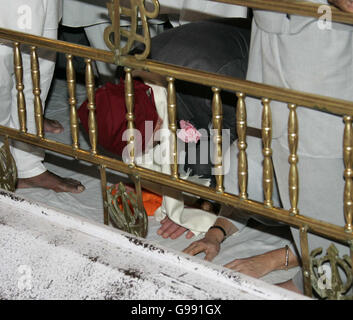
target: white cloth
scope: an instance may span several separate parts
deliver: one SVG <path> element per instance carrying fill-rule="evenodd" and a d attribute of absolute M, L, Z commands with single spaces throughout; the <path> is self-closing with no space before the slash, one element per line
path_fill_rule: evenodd
<path fill-rule="evenodd" d="M 216 215 L 202 210 L 184 207 L 183 194 L 178 191 L 174 191 L 171 195 L 171 191 L 168 190 L 168 196 L 163 196 L 163 201 L 162 205 L 155 213 L 156 219 L 160 221 L 167 215 L 174 222 L 192 231 L 195 235 L 206 232 L 214 223 L 216 219 Z M 158 114 L 163 121 L 161 132 L 160 143 L 153 148 L 149 149 L 145 154 L 136 158 L 136 163 L 140 166 L 166 174 L 172 173 L 170 168 L 169 147 L 168 113 L 167 104 L 167 92 L 165 88 L 148 83 L 151 87 L 154 93 L 155 102 Z"/>
<path fill-rule="evenodd" d="M 63 15 L 62 24 L 69 27 L 83 27 L 92 26 L 96 24 L 105 23 L 110 23 L 110 19 L 106 5 L 107 1 L 95 0 L 63 0 Z M 130 22 L 129 18 L 122 16 L 120 22 L 122 26 L 129 26 Z M 146 7 L 149 12 L 155 9 L 151 1 L 146 1 Z M 164 23 L 166 21 L 163 19 L 151 19 L 151 23 L 154 24 Z M 130 0 L 121 0 L 121 5 L 125 7 L 130 7 Z M 165 8 L 160 13 L 167 13 L 170 11 Z M 160 3 L 161 7 L 163 7 L 163 0 Z"/>
<path fill-rule="evenodd" d="M 110 23 L 110 20 L 106 4 L 106 1 L 94 0 L 88 0 L 84 1 L 76 0 L 63 0 L 63 13 L 62 24 L 69 27 L 84 27 L 102 23 Z"/>
<path fill-rule="evenodd" d="M 331 30 L 323 30 L 315 19 L 254 10 L 254 16 L 248 73 L 247 80 L 348 100 L 353 100 L 353 41 L 352 26 L 335 24 Z M 298 162 L 299 174 L 299 208 L 301 214 L 343 226 L 345 224 L 343 210 L 344 172 L 342 142 L 344 125 L 341 117 L 304 108 L 298 108 L 299 132 Z M 272 102 L 273 127 L 272 156 L 283 208 L 290 209 L 288 190 L 289 156 L 287 137 L 288 108 L 284 103 Z M 248 125 L 260 128 L 261 101 L 248 98 L 247 103 Z M 326 249 L 331 241 L 309 234 L 309 250 L 319 247 Z M 299 249 L 299 237 L 297 229 L 292 229 L 294 238 Z M 348 252 L 347 247 L 336 245 L 342 253 Z M 327 1 L 316 1 L 322 3 L 327 3 Z"/>
<path fill-rule="evenodd" d="M 45 0 L 12 0 L 11 2 L 7 2 L 0 12 L 0 26 L 6 28 L 41 36 L 52 38 L 57 38 L 57 33 L 58 23 L 61 17 L 61 1 Z M 14 76 L 13 57 L 13 51 L 12 46 L 8 43 L 3 43 L 0 47 L 0 98 L 2 102 L 2 107 L 0 110 L 0 124 L 14 128 L 19 128 L 16 85 Z M 14 148 L 12 148 L 12 153 L 17 165 L 19 178 L 29 178 L 40 174 L 47 170 L 42 163 L 44 156 L 44 150 L 19 142 L 14 142 Z M 23 59 L 24 87 L 24 92 L 26 100 L 27 120 L 28 133 L 36 133 L 35 127 L 30 60 L 28 48 L 23 50 L 22 59 Z M 54 71 L 56 53 L 45 50 L 38 50 L 40 69 L 41 98 L 44 107 Z"/>

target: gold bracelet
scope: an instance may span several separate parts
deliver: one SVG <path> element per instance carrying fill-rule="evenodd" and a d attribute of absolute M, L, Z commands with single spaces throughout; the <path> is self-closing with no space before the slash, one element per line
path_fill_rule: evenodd
<path fill-rule="evenodd" d="M 289 261 L 289 247 L 287 244 L 285 247 L 286 251 L 285 256 L 285 270 L 288 271 Z"/>

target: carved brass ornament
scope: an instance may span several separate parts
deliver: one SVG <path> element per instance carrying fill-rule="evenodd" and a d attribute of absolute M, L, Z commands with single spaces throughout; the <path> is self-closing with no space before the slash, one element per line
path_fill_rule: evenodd
<path fill-rule="evenodd" d="M 151 45 L 150 33 L 148 23 L 148 18 L 156 18 L 159 13 L 160 6 L 158 0 L 152 0 L 153 7 L 152 11 L 147 10 L 144 0 L 136 0 L 124 1 L 124 3 L 129 2 L 131 6 L 125 7 L 121 5 L 121 0 L 113 0 L 107 4 L 110 18 L 112 22 L 111 26 L 107 27 L 104 33 L 104 39 L 109 49 L 115 52 L 117 63 L 120 55 L 127 55 L 128 53 L 133 47 L 135 41 L 145 45 L 145 49 L 143 53 L 135 55 L 135 58 L 141 60 L 146 59 L 149 54 Z M 128 17 L 131 23 L 130 28 L 120 28 L 120 16 Z M 121 48 L 121 37 L 127 39 L 126 44 Z M 141 34 L 139 34 L 139 20 L 141 23 L 142 29 Z"/>
<path fill-rule="evenodd" d="M 13 192 L 15 191 L 17 176 L 17 169 L 16 164 L 12 155 L 10 151 L 8 140 L 9 139 L 5 139 L 5 143 L 4 144 L 0 149 L 0 188 L 4 189 L 5 190 Z"/>
<path fill-rule="evenodd" d="M 312 251 L 310 255 L 311 280 L 313 288 L 320 298 L 334 300 L 349 300 L 353 299 L 352 291 L 347 294 L 350 288 L 352 290 L 353 279 L 352 270 L 352 266 L 349 255 L 345 255 L 341 258 L 337 249 L 333 243 L 327 250 L 326 255 L 320 258 L 315 258 L 322 253 L 322 248 L 318 248 Z M 345 281 L 342 280 L 342 275 L 345 275 Z"/>
<path fill-rule="evenodd" d="M 148 218 L 146 213 L 144 209 L 141 211 L 139 208 L 137 196 L 135 193 L 127 191 L 123 183 L 120 182 L 116 188 L 116 186 L 112 186 L 108 188 L 107 192 L 108 210 L 110 219 L 114 226 L 123 231 L 127 232 L 136 236 L 145 238 L 147 234 L 148 224 Z"/>

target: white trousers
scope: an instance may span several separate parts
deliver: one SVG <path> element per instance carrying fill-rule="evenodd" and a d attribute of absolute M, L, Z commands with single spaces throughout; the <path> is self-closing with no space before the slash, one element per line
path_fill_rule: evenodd
<path fill-rule="evenodd" d="M 61 15 L 60 8 L 61 2 L 56 0 L 12 0 L 3 7 L 0 12 L 0 26 L 6 28 L 18 31 L 51 38 L 56 38 L 57 34 L 58 22 Z M 11 43 L 2 42 L 0 46 L 0 100 L 2 105 L 0 109 L 0 124 L 6 126 L 18 129 L 19 127 L 16 84 L 15 80 L 13 60 L 13 47 Z M 35 176 L 47 171 L 42 162 L 44 158 L 44 150 L 21 142 L 13 142 L 12 152 L 17 166 L 19 178 L 27 178 Z M 26 102 L 27 120 L 27 128 L 29 133 L 36 133 L 34 114 L 34 106 L 33 89 L 31 75 L 29 47 L 22 46 L 23 73 L 24 93 Z M 41 99 L 44 107 L 54 72 L 56 53 L 46 50 L 39 49 L 38 53 L 40 68 Z"/>

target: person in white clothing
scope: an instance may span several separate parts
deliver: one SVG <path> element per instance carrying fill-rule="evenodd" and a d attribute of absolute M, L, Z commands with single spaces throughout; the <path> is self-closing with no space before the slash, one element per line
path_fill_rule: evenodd
<path fill-rule="evenodd" d="M 247 7 L 224 3 L 212 1 L 204 0 L 181 0 L 177 2 L 180 7 L 180 10 L 177 15 L 171 8 L 176 5 L 170 4 L 170 1 L 166 0 L 159 1 L 167 8 L 163 9 L 162 7 L 162 12 L 164 10 L 168 12 L 169 19 L 172 25 L 175 26 L 181 25 L 186 23 L 217 18 L 217 17 L 228 18 L 246 18 L 248 13 Z"/>
<path fill-rule="evenodd" d="M 57 35 L 58 23 L 61 17 L 61 1 L 45 0 L 13 0 L 9 2 L 1 1 L 0 27 L 55 39 Z M 77 180 L 62 178 L 47 170 L 42 162 L 44 158 L 44 150 L 21 142 L 15 141 L 11 150 L 17 166 L 18 176 L 17 188 L 43 187 L 59 192 L 67 192 L 80 193 L 85 189 Z M 8 42 L 2 42 L 0 46 L 0 98 L 2 105 L 0 112 L 0 124 L 6 126 L 19 129 L 17 102 L 17 94 L 13 61 L 13 45 Z M 30 133 L 36 133 L 34 115 L 33 98 L 29 48 L 24 46 L 22 48 L 24 93 L 26 101 L 27 119 L 27 128 Z M 44 106 L 54 72 L 56 53 L 48 50 L 38 49 L 40 72 L 41 99 Z M 62 126 L 54 120 L 45 119 L 43 129 L 47 132 L 59 133 L 63 130 Z"/>

